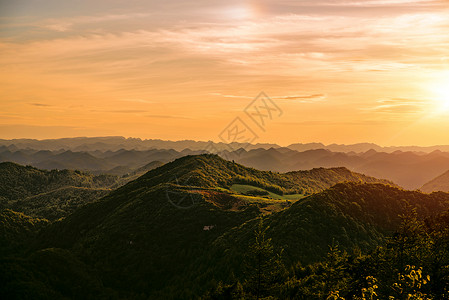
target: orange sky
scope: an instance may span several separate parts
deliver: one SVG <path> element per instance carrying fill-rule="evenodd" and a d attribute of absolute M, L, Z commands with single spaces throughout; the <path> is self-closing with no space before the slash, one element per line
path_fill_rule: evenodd
<path fill-rule="evenodd" d="M 351 143 L 374 142 L 383 145 L 416 145 L 449 144 L 449 1 L 366 0 L 244 1 L 187 0 L 147 1 L 99 1 L 16 0 L 0 2 L 0 138 L 46 138 L 117 135 L 145 138 L 171 139 L 220 140 L 219 134 L 238 116 L 259 136 L 255 142 L 272 142 L 284 145 L 297 142 Z M 282 111 L 260 128 L 243 111 L 261 91 L 265 92 Z"/>

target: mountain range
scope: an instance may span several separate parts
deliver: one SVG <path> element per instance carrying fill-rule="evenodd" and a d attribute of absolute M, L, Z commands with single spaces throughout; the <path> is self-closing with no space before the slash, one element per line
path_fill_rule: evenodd
<path fill-rule="evenodd" d="M 341 250 L 350 251 L 355 248 L 366 254 L 387 242 L 388 238 L 402 225 L 401 216 L 414 210 L 420 219 L 432 217 L 449 210 L 449 194 L 440 192 L 429 194 L 404 190 L 388 181 L 352 172 L 344 168 L 320 168 L 304 171 L 281 173 L 250 168 L 211 154 L 185 156 L 150 170 L 143 175 L 112 190 L 102 198 L 79 205 L 62 218 L 51 222 L 8 209 L 2 210 L 0 226 L 1 239 L 6 247 L 1 247 L 0 297 L 9 299 L 26 298 L 79 298 L 188 299 L 201 297 L 222 282 L 245 281 L 245 267 L 253 238 L 261 219 L 266 226 L 266 234 L 276 249 L 283 249 L 283 260 L 289 264 L 313 264 L 325 258 L 329 245 L 338 244 Z M 95 175 L 74 171 L 48 171 L 8 164 L 4 168 L 25 182 L 33 182 L 36 188 L 23 188 L 11 194 L 8 199 L 20 199 L 20 190 L 25 197 L 37 192 L 44 192 L 52 172 L 57 179 L 50 187 L 56 187 L 71 178 L 83 175 L 77 182 L 89 183 L 91 188 L 104 184 L 111 186 L 110 180 L 95 180 Z"/>
<path fill-rule="evenodd" d="M 334 152 L 324 149 L 298 151 L 287 148 L 260 148 L 254 149 L 240 148 L 233 151 L 223 150 L 216 153 L 228 160 L 233 160 L 244 165 L 263 170 L 275 172 L 285 172 L 318 168 L 345 167 L 352 171 L 379 178 L 385 178 L 406 189 L 418 189 L 431 180 L 449 170 L 449 152 L 435 151 L 429 153 L 396 151 L 392 153 L 380 152 L 372 149 L 362 153 L 350 152 Z M 20 149 L 16 146 L 0 146 L 0 161 L 10 161 L 25 165 L 30 165 L 42 169 L 76 169 L 91 172 L 95 174 L 110 174 L 122 176 L 129 174 L 149 163 L 156 161 L 166 163 L 186 155 L 195 155 L 208 152 L 204 150 L 196 150 L 186 149 L 179 151 L 172 149 L 130 150 L 122 149 L 114 151 L 108 150 L 104 151 L 98 149 L 89 151 L 53 150 Z"/>
<path fill-rule="evenodd" d="M 340 144 L 306 143 L 296 143 L 286 146 L 282 146 L 271 143 L 259 143 L 255 144 L 241 143 L 234 142 L 229 144 L 221 142 L 187 140 L 173 141 L 154 139 L 126 138 L 119 136 L 110 136 L 108 137 L 82 137 L 38 140 L 34 139 L 11 139 L 13 140 L 0 139 L 0 146 L 8 147 L 11 150 L 24 149 L 49 150 L 59 150 L 63 149 L 77 152 L 81 151 L 85 152 L 98 150 L 103 152 L 108 151 L 116 151 L 122 149 L 130 150 L 169 149 L 173 149 L 177 151 L 181 151 L 188 149 L 195 151 L 200 150 L 213 149 L 217 151 L 232 150 L 243 148 L 248 150 L 257 149 L 281 148 L 283 147 L 302 152 L 307 150 L 324 149 L 334 152 L 354 152 L 359 153 L 368 151 L 372 149 L 378 152 L 382 152 L 391 153 L 396 151 L 409 152 L 417 152 L 428 153 L 439 150 L 445 152 L 449 152 L 449 145 L 421 146 L 380 146 L 374 143 Z"/>

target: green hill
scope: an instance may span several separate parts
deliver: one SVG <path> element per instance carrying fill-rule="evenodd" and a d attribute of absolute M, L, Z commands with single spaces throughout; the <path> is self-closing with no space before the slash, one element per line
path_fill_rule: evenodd
<path fill-rule="evenodd" d="M 190 298 L 200 291 L 202 284 L 212 284 L 211 278 L 229 275 L 227 268 L 239 267 L 233 261 L 246 251 L 243 247 L 236 249 L 231 257 L 220 252 L 220 245 L 226 245 L 223 249 L 232 249 L 232 245 L 246 245 L 251 234 L 253 221 L 268 203 L 279 201 L 268 198 L 244 196 L 229 190 L 236 182 L 243 182 L 278 193 L 289 193 L 322 188 L 341 179 L 376 180 L 352 173 L 344 169 L 317 169 L 312 171 L 292 174 L 280 174 L 255 170 L 222 159 L 214 155 L 201 155 L 184 157 L 150 171 L 143 176 L 112 192 L 101 200 L 81 208 L 60 222 L 54 223 L 42 234 L 41 239 L 46 242 L 41 247 L 57 247 L 76 250 L 80 256 L 92 262 L 102 275 L 104 284 L 131 293 L 144 293 L 148 296 L 159 298 L 171 297 Z M 289 228 L 276 234 L 289 239 L 296 228 L 319 234 L 302 250 L 296 249 L 297 244 L 292 244 L 291 251 L 299 253 L 296 257 L 314 254 L 318 259 L 329 241 L 318 236 L 322 233 L 332 234 L 335 223 L 340 225 L 341 218 L 355 218 L 349 212 L 340 217 L 333 206 L 326 208 L 327 202 L 313 200 L 312 196 L 298 202 L 280 213 L 274 213 L 268 218 L 274 222 L 291 224 Z M 383 239 L 382 232 L 373 224 L 362 225 L 363 220 L 355 219 L 349 225 L 348 240 L 356 239 L 348 247 L 360 241 L 366 241 L 365 249 L 375 246 Z M 309 221 L 302 219 L 303 226 L 296 210 L 307 202 L 311 202 Z M 405 192 L 392 187 L 379 184 L 379 189 L 393 189 L 405 197 Z M 322 241 L 317 245 L 321 250 L 316 252 L 310 245 L 318 239 Z M 316 229 L 312 225 L 327 219 L 328 223 Z M 187 288 L 193 280 L 197 283 L 194 290 Z M 341 198 L 341 205 L 350 207 L 349 202 Z M 246 234 L 240 235 L 239 229 L 241 225 Z M 382 203 L 388 206 L 388 199 L 382 199 Z M 227 237 L 233 237 L 227 245 Z M 332 174 L 336 175 L 338 179 L 332 179 Z M 196 273 L 201 267 L 202 273 Z M 360 188 L 354 187 L 354 192 Z"/>
<path fill-rule="evenodd" d="M 421 218 L 437 215 L 449 208 L 449 194 L 443 193 L 424 194 L 420 192 L 403 190 L 398 188 L 381 184 L 351 183 L 340 183 L 327 190 L 310 196 L 295 203 L 289 208 L 283 211 L 267 216 L 264 223 L 271 228 L 266 232 L 277 246 L 284 248 L 286 256 L 292 262 L 299 261 L 306 264 L 322 259 L 327 253 L 329 244 L 338 243 L 343 250 L 349 250 L 355 247 L 367 251 L 384 242 L 385 237 L 391 235 L 398 227 L 401 221 L 399 216 L 406 213 L 415 207 Z M 244 248 L 248 246 L 248 238 L 254 230 L 257 222 L 252 221 L 226 234 L 217 244 L 226 249 L 231 249 L 237 245 Z M 237 248 L 237 252 L 242 250 Z"/>
<path fill-rule="evenodd" d="M 376 183 L 380 183 L 393 186 L 397 186 L 395 184 L 387 180 L 375 178 L 351 171 L 343 167 L 337 168 L 314 168 L 313 170 L 289 172 L 285 174 L 298 185 L 308 187 L 308 192 L 312 193 L 326 189 L 338 183 L 347 182 Z"/>
<path fill-rule="evenodd" d="M 23 166 L 9 162 L 0 163 L 0 193 L 4 199 L 8 201 L 15 200 L 54 190 L 58 188 L 70 186 L 92 188 L 103 188 L 114 184 L 116 180 L 116 176 L 110 175 L 101 175 L 95 176 L 89 173 L 79 171 L 63 170 L 42 170 L 29 166 Z"/>
<path fill-rule="evenodd" d="M 25 244 L 29 243 L 35 236 L 38 231 L 49 223 L 47 220 L 38 219 L 27 216 L 22 213 L 15 212 L 8 209 L 0 210 L 0 252 L 11 251 L 18 251 Z"/>
<path fill-rule="evenodd" d="M 111 186 L 116 183 L 118 177 L 111 175 L 94 175 L 84 172 L 68 170 L 42 170 L 29 166 L 23 166 L 13 163 L 5 162 L 0 164 L 0 208 L 10 208 L 16 211 L 23 212 L 34 217 L 45 218 L 52 220 L 63 217 L 72 212 L 79 206 L 91 202 L 100 198 L 108 193 Z"/>
<path fill-rule="evenodd" d="M 261 213 L 265 214 L 265 224 L 270 226 L 267 233 L 277 248 L 285 248 L 284 258 L 291 264 L 298 262 L 305 264 L 325 258 L 329 244 L 336 243 L 346 250 L 358 247 L 363 251 L 370 251 L 385 241 L 385 237 L 397 228 L 400 220 L 398 216 L 414 206 L 422 217 L 444 211 L 449 207 L 449 194 L 435 193 L 430 195 L 398 189 L 387 182 L 351 172 L 344 168 L 320 169 L 282 174 L 257 170 L 224 160 L 213 154 L 184 157 L 151 170 L 144 175 L 111 192 L 98 201 L 82 206 L 63 219 L 52 223 L 39 231 L 34 243 L 29 244 L 29 255 L 4 259 L 5 269 L 13 275 L 8 277 L 4 289 L 10 290 L 17 286 L 24 286 L 27 292 L 40 291 L 43 298 L 72 297 L 79 292 L 82 299 L 97 294 L 99 298 L 160 299 L 190 299 L 199 297 L 222 281 L 226 282 L 244 278 L 245 258 Z M 44 267 L 39 261 L 42 255 L 46 258 Z M 67 283 L 75 279 L 76 287 Z M 21 277 L 30 279 L 23 284 Z M 288 196 L 297 197 L 286 202 Z"/>
<path fill-rule="evenodd" d="M 11 203 L 7 206 L 13 210 L 22 212 L 30 216 L 44 218 L 53 221 L 66 216 L 72 213 L 78 208 L 101 198 L 109 193 L 110 189 L 78 187 L 68 186 L 24 198 Z"/>
<path fill-rule="evenodd" d="M 139 182 L 145 182 L 154 185 L 165 183 L 173 183 L 195 187 L 203 187 L 208 188 L 219 187 L 227 189 L 234 184 L 245 184 L 259 187 L 280 195 L 287 194 L 300 194 L 318 192 L 330 187 L 337 183 L 346 181 L 365 182 L 375 182 L 394 185 L 390 181 L 375 178 L 352 172 L 345 168 L 319 168 L 308 171 L 289 172 L 284 174 L 268 171 L 262 171 L 245 167 L 239 164 L 225 160 L 216 155 L 205 154 L 194 156 L 186 156 L 166 164 L 161 167 L 151 171 L 140 178 Z"/>

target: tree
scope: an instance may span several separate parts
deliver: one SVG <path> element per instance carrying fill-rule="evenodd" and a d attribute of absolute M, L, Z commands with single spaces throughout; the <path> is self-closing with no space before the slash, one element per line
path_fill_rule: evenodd
<path fill-rule="evenodd" d="M 281 258 L 282 251 L 275 253 L 271 238 L 266 238 L 266 231 L 270 228 L 268 227 L 264 228 L 262 219 L 260 219 L 258 226 L 254 233 L 254 242 L 250 245 L 248 254 L 245 260 L 246 262 L 246 269 L 247 279 L 245 283 L 246 289 L 258 299 L 276 294 L 278 294 L 278 289 L 285 275 L 286 271 Z"/>

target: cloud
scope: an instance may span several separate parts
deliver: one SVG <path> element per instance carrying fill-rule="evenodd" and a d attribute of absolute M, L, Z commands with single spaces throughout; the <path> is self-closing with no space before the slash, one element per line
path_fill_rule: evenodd
<path fill-rule="evenodd" d="M 303 95 L 283 96 L 276 96 L 272 97 L 273 99 L 288 100 L 295 100 L 296 102 L 305 103 L 310 103 L 320 101 L 322 101 L 327 98 L 325 94 L 312 94 L 310 95 Z"/>
<path fill-rule="evenodd" d="M 415 114 L 424 112 L 426 107 L 429 102 L 425 100 L 418 99 L 398 98 L 388 98 L 384 99 L 379 99 L 377 102 L 378 104 L 372 107 L 365 109 L 372 112 L 394 114 Z"/>
<path fill-rule="evenodd" d="M 354 1 L 341 0 L 337 1 L 317 1 L 316 5 L 321 6 L 319 5 L 328 6 L 336 6 L 343 7 L 347 6 L 358 7 L 388 6 L 407 5 L 436 5 L 441 4 L 441 1 L 429 0 L 376 0 Z"/>
<path fill-rule="evenodd" d="M 110 113 L 115 113 L 128 114 L 139 113 L 143 113 L 147 112 L 146 110 L 128 109 L 123 109 L 119 110 L 91 110 L 91 112 L 95 112 Z"/>
<path fill-rule="evenodd" d="M 309 103 L 313 102 L 322 101 L 326 98 L 326 94 L 320 94 L 298 95 L 276 96 L 268 96 L 272 99 L 277 100 L 293 100 L 296 102 L 305 103 Z M 254 97 L 241 95 L 224 94 L 220 93 L 210 93 L 211 95 L 224 97 L 227 98 L 231 98 L 250 99 L 254 99 Z"/>
<path fill-rule="evenodd" d="M 50 105 L 42 103 L 29 103 L 29 105 L 40 107 L 50 107 L 53 105 Z"/>
<path fill-rule="evenodd" d="M 156 102 L 149 100 L 142 99 L 136 98 L 129 98 L 125 99 L 120 99 L 120 101 L 128 102 L 145 103 L 156 103 Z"/>
<path fill-rule="evenodd" d="M 171 119 L 194 119 L 189 117 L 184 116 L 168 115 L 146 115 L 146 117 L 150 118 L 154 118 Z"/>
<path fill-rule="evenodd" d="M 142 128 L 141 120 L 151 126 L 155 118 L 159 124 L 176 124 L 174 120 L 198 116 L 196 121 L 211 115 L 218 124 L 228 112 L 241 109 L 239 105 L 254 98 L 263 89 L 273 99 L 286 105 L 292 114 L 297 108 L 311 117 L 316 114 L 323 119 L 350 122 L 357 118 L 356 114 L 362 110 L 367 119 L 403 114 L 407 116 L 426 110 L 424 102 L 387 97 L 404 94 L 413 98 L 425 97 L 421 86 L 439 69 L 443 68 L 442 58 L 447 58 L 449 39 L 448 1 L 362 0 L 304 0 L 220 1 L 216 0 L 180 1 L 140 1 L 125 4 L 101 0 L 76 5 L 60 1 L 55 11 L 40 8 L 26 10 L 29 17 L 0 20 L 9 34 L 0 36 L 0 89 L 7 99 L 22 99 L 20 106 L 6 100 L 0 103 L 2 113 L 22 114 L 39 124 L 52 117 L 53 123 L 70 124 L 95 124 L 92 129 L 116 117 L 133 124 L 139 133 Z M 161 134 L 175 132 L 181 136 L 213 129 L 198 122 L 174 130 L 161 126 L 153 131 Z M 21 105 L 30 101 L 45 102 L 56 98 L 55 108 L 37 109 L 42 103 Z M 62 113 L 49 114 L 59 106 L 67 109 Z M 320 101 L 326 105 L 299 105 Z M 84 105 L 77 109 L 70 108 L 80 104 Z"/>
<path fill-rule="evenodd" d="M 111 14 L 91 16 L 80 16 L 68 18 L 51 19 L 47 19 L 42 21 L 38 23 L 34 23 L 34 26 L 44 28 L 51 30 L 62 32 L 70 30 L 73 30 L 75 26 L 80 25 L 91 25 L 97 23 L 109 23 L 124 20 L 134 19 L 146 17 L 150 16 L 152 14 L 144 13 L 132 13 L 130 14 Z"/>
<path fill-rule="evenodd" d="M 234 95 L 218 93 L 213 92 L 215 93 L 209 93 L 210 95 L 223 97 L 226 98 L 236 98 L 249 99 L 253 99 L 254 97 L 239 95 Z"/>

